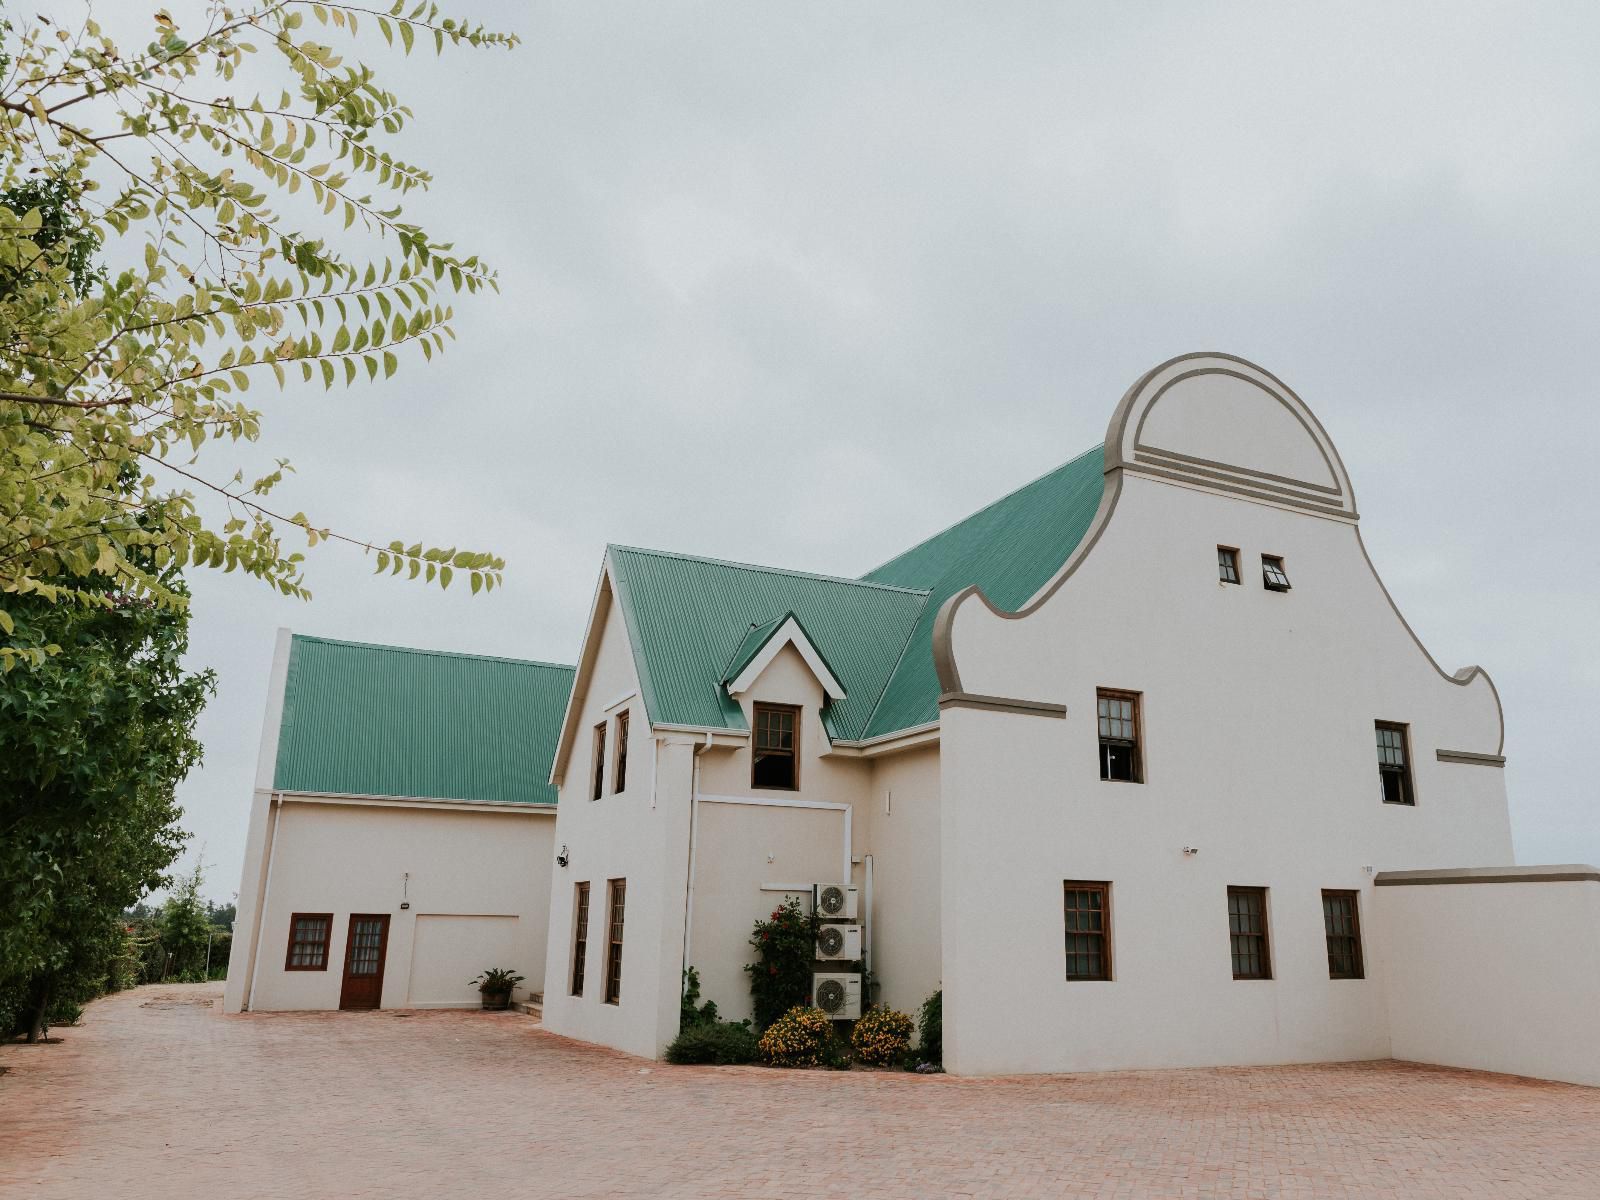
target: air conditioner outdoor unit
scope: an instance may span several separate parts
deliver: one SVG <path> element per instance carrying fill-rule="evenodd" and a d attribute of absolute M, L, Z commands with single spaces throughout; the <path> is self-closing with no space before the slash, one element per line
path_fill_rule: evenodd
<path fill-rule="evenodd" d="M 861 959 L 861 926 L 850 924 L 825 924 L 820 927 L 816 942 L 815 957 L 820 960 L 854 961 Z"/>
<path fill-rule="evenodd" d="M 813 979 L 812 1004 L 832 1018 L 838 1020 L 851 1020 L 859 1018 L 861 1013 L 861 976 L 853 973 L 817 973 Z"/>
<path fill-rule="evenodd" d="M 819 883 L 814 885 L 814 912 L 825 921 L 853 921 L 857 919 L 857 889 L 846 884 Z"/>

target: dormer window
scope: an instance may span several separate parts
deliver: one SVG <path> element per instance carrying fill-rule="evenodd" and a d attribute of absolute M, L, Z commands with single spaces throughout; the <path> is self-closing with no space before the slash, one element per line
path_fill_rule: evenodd
<path fill-rule="evenodd" d="M 799 708 L 758 703 L 753 706 L 752 759 L 752 788 L 798 790 L 797 760 Z"/>
<path fill-rule="evenodd" d="M 1262 555 L 1263 586 L 1268 590 L 1283 592 L 1290 590 L 1291 585 L 1285 570 L 1283 560 L 1281 556 Z"/>
<path fill-rule="evenodd" d="M 1217 554 L 1220 583 L 1239 585 L 1241 582 L 1237 549 L 1224 546 L 1217 546 Z"/>

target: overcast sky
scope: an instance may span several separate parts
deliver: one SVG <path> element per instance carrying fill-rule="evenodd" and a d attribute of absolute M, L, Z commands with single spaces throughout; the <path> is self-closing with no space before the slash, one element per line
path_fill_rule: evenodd
<path fill-rule="evenodd" d="M 1497 681 L 1507 716 L 1508 785 L 1519 862 L 1600 861 L 1600 792 L 1593 757 L 1600 707 L 1600 549 L 1592 456 L 1600 435 L 1594 359 L 1600 298 L 1600 5 L 1270 5 L 584 4 L 479 6 L 525 38 L 520 49 L 404 61 L 371 53 L 418 114 L 400 155 L 433 168 L 439 181 L 414 211 L 500 270 L 502 293 L 457 304 L 458 341 L 443 358 L 367 389 L 250 394 L 266 411 L 264 452 L 295 460 L 278 505 L 352 534 L 492 548 L 508 559 L 507 588 L 487 597 L 371 578 L 369 564 L 335 546 L 312 553 L 310 604 L 275 598 L 242 577 L 196 574 L 192 661 L 219 671 L 219 693 L 200 722 L 207 762 L 180 790 L 216 898 L 237 890 L 274 630 L 572 662 L 608 540 L 852 576 L 1098 442 L 1120 394 L 1144 369 L 1183 351 L 1220 350 L 1252 358 L 1294 386 L 1328 427 L 1355 481 L 1371 556 L 1404 613 L 1445 670 L 1481 662 Z"/>

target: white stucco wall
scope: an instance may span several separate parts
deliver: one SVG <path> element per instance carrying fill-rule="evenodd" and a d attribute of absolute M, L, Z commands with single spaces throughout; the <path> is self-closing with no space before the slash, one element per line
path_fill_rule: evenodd
<path fill-rule="evenodd" d="M 874 766 L 870 798 L 857 809 L 864 817 L 864 851 L 873 858 L 873 971 L 880 986 L 878 1001 L 915 1017 L 923 1001 L 940 986 L 940 900 L 939 746 L 932 744 L 870 760 Z"/>
<path fill-rule="evenodd" d="M 1444 678 L 1409 634 L 1368 565 L 1353 523 L 1125 473 L 1120 495 L 1098 541 L 1055 593 L 1021 619 L 1005 619 L 972 597 L 956 608 L 950 638 L 963 692 L 1066 705 L 1065 719 L 953 706 L 941 712 L 943 956 L 947 1066 L 963 1074 L 1378 1058 L 1389 1052 L 1380 969 L 1370 961 L 1367 980 L 1328 979 L 1319 891 L 1356 888 L 1369 912 L 1371 870 L 1500 864 L 1512 861 L 1502 769 L 1436 761 L 1436 749 L 1498 753 L 1499 705 L 1485 676 L 1461 686 Z M 1062 880 L 1112 882 L 1114 981 L 1067 982 L 1063 958 Z M 1145 783 L 1101 782 L 1097 772 L 1096 687 L 1142 692 Z M 1237 982 L 1231 976 L 1226 895 L 1229 884 L 1268 887 L 1274 980 Z M 1376 719 L 1410 723 L 1416 806 L 1381 804 L 1372 725 Z M 1271 422 L 1236 432 L 1252 467 L 1312 460 L 1301 446 L 1274 458 L 1274 440 L 1304 426 Z M 1260 583 L 1260 555 L 1283 555 L 1294 589 L 1270 593 Z M 1216 546 L 1239 547 L 1244 584 L 1218 582 Z M 1206 425 L 1207 447 L 1227 445 L 1229 431 Z"/>
<path fill-rule="evenodd" d="M 569 866 L 555 869 L 550 886 L 551 935 L 547 955 L 544 1024 L 550 1031 L 655 1058 L 677 1031 L 685 915 L 691 777 L 697 740 L 690 735 L 651 736 L 623 620 L 604 582 L 599 593 L 585 657 L 593 652 L 593 664 L 577 700 L 577 734 L 561 781 L 555 844 L 568 850 Z M 591 800 L 593 729 L 602 719 L 608 722 L 607 748 L 615 749 L 617 714 L 625 707 L 630 713 L 629 767 L 626 790 L 615 794 L 608 762 L 604 796 Z M 619 878 L 627 880 L 620 1002 L 604 1004 L 608 881 Z M 575 883 L 590 882 L 590 918 L 584 995 L 570 995 Z"/>
<path fill-rule="evenodd" d="M 1593 881 L 1496 883 L 1377 887 L 1376 906 L 1394 1057 L 1428 1063 L 1503 1072 L 1600 1086 L 1600 882 Z"/>
<path fill-rule="evenodd" d="M 266 884 L 253 979 L 240 977 L 241 1002 L 257 1011 L 337 1008 L 351 913 L 391 913 L 381 1004 L 385 1008 L 475 1006 L 480 998 L 467 981 L 487 967 L 509 967 L 528 977 L 518 997 L 542 988 L 554 817 L 547 810 L 481 811 L 459 808 L 296 801 L 292 796 L 276 807 L 267 847 Z M 284 969 L 292 913 L 333 913 L 333 927 L 327 971 L 288 971 Z"/>

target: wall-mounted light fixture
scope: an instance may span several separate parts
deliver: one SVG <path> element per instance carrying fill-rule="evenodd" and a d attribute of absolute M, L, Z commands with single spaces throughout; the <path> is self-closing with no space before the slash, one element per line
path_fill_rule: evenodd
<path fill-rule="evenodd" d="M 566 868 L 569 862 L 569 858 L 567 846 L 563 844 L 556 858 L 557 865 L 562 868 Z"/>
<path fill-rule="evenodd" d="M 1200 852 L 1198 846 L 1190 845 L 1185 845 L 1182 849 L 1183 856 L 1191 857 L 1196 856 Z"/>
<path fill-rule="evenodd" d="M 402 893 L 403 897 L 401 905 L 399 906 L 402 911 L 409 910 L 408 888 L 409 878 L 409 872 L 403 873 Z"/>

